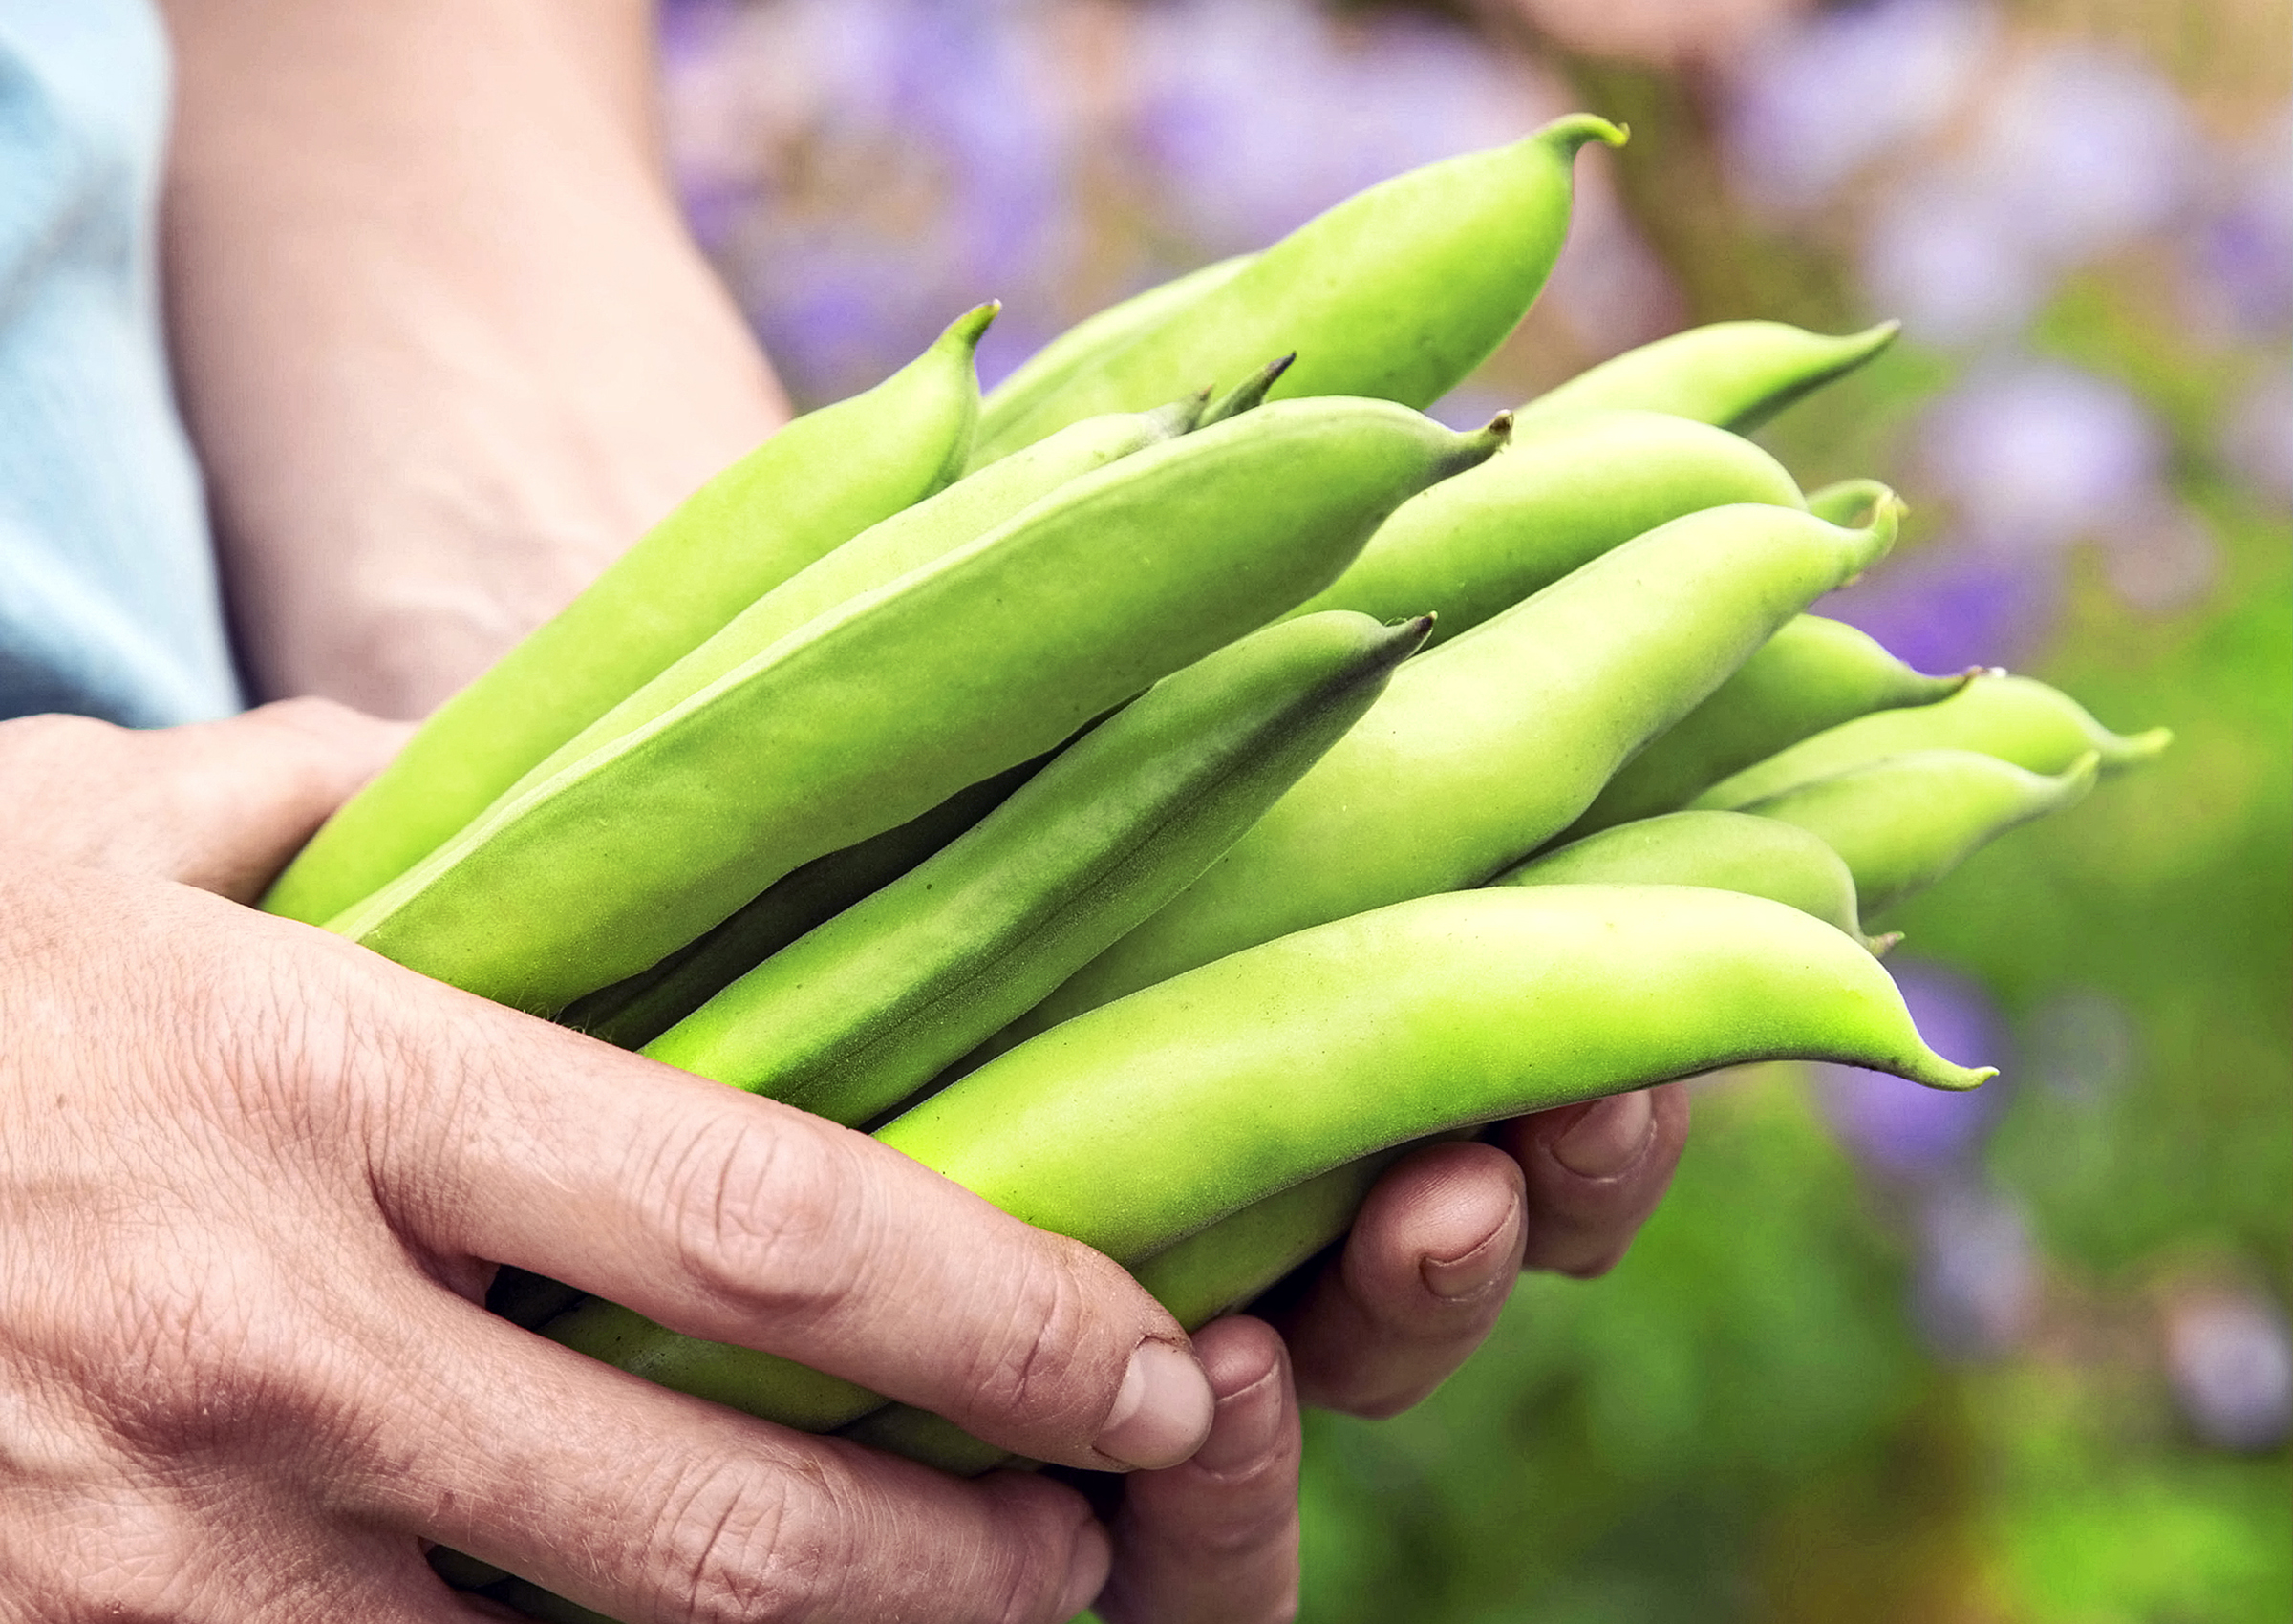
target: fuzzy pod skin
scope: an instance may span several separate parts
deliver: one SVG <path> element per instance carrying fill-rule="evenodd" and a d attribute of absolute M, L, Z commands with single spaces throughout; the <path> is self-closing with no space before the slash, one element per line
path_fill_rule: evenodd
<path fill-rule="evenodd" d="M 1900 324 L 1890 320 L 1854 335 L 1829 336 L 1770 321 L 1733 321 L 1704 325 L 1637 348 L 1589 369 L 1523 407 L 1523 417 L 1585 406 L 1628 406 L 1667 412 L 1745 434 L 1755 429 L 1805 395 L 1867 363 L 1894 341 Z"/>
<path fill-rule="evenodd" d="M 1896 530 L 1892 505 L 1867 530 L 1846 531 L 1784 506 L 1739 504 L 1685 515 L 1591 562 L 1503 615 L 1405 664 L 1371 713 L 1200 880 L 992 1042 L 997 1048 L 1130 992 L 1269 939 L 1402 900 L 1480 885 L 1539 846 L 1579 815 L 1621 764 L 1701 702 L 1795 613 L 1887 551 Z"/>
<path fill-rule="evenodd" d="M 1222 283 L 1167 313 L 1018 410 L 995 412 L 978 438 L 974 463 L 984 465 L 1085 415 L 1139 408 L 1203 384 L 1239 378 L 1274 355 L 1295 351 L 1299 358 L 1274 389 L 1275 398 L 1328 395 L 1373 395 L 1422 408 L 1454 388 L 1511 333 L 1541 288 L 1567 234 L 1575 153 L 1590 140 L 1620 145 L 1624 133 L 1603 119 L 1575 114 L 1509 145 L 1424 166 L 1357 194 L 1298 228 Z"/>
<path fill-rule="evenodd" d="M 1364 713 L 1430 629 L 1424 619 L 1389 629 L 1364 616 L 1333 612 L 1264 629 L 1168 677 L 1061 754 L 978 825 L 917 867 L 768 959 L 645 1049 L 649 1057 L 852 1126 L 891 1109 L 1168 901 L 1230 845 Z"/>
<path fill-rule="evenodd" d="M 2171 730 L 2158 728 L 2125 737 L 2110 731 L 2069 696 L 2036 679 L 1989 671 L 1976 675 L 1960 693 L 1936 705 L 1869 715 L 1832 728 L 1728 777 L 1698 796 L 1691 804 L 1702 809 L 1737 809 L 1800 784 L 1891 756 L 1930 749 L 1970 750 L 1992 756 L 2030 772 L 2049 776 L 2061 773 L 2091 750 L 2104 777 L 2143 764 L 2162 752 L 2172 741 Z"/>
<path fill-rule="evenodd" d="M 1039 759 L 970 787 L 913 820 L 848 847 L 811 861 L 775 883 L 718 926 L 645 971 L 572 1001 L 558 1016 L 560 1022 L 619 1047 L 635 1050 L 654 1040 L 770 956 L 909 871 L 976 824 L 1044 764 Z"/>
<path fill-rule="evenodd" d="M 1427 611 L 1436 615 L 1436 644 L 1487 621 L 1612 548 L 1688 512 L 1743 502 L 1802 508 L 1797 483 L 1770 455 L 1736 435 L 1679 417 L 1626 408 L 1548 413 L 1518 432 L 1505 453 L 1471 472 L 1428 490 L 1399 508 L 1339 580 L 1294 613 L 1346 608 L 1387 620 Z"/>
<path fill-rule="evenodd" d="M 1336 1166 L 1412 1140 L 1747 1061 L 1783 1058 L 1834 1058 L 1949 1090 L 1972 1087 L 1991 1074 L 1958 1068 L 1924 1048 L 1891 980 L 1862 947 L 1822 922 L 1768 899 L 1682 887 L 1508 887 L 1416 899 L 1270 941 L 1075 1018 L 1001 1056 L 889 1123 L 875 1136 L 1024 1220 L 1081 1240 L 1121 1261 L 1146 1258 L 1229 1214 Z"/>
<path fill-rule="evenodd" d="M 2089 750 L 2057 775 L 2035 774 L 1990 755 L 1960 749 L 1932 749 L 1881 759 L 1747 804 L 1744 813 L 1803 828 L 1838 852 L 1852 872 L 1863 908 L 1874 915 L 1936 884 L 1985 844 L 2016 826 L 2080 802 L 2094 785 L 2100 763 L 2099 753 Z"/>
<path fill-rule="evenodd" d="M 330 927 L 421 972 L 539 1015 L 644 969 L 710 929 L 797 866 L 913 819 L 963 788 L 1055 747 L 1088 720 L 1310 595 L 1339 573 L 1382 519 L 1411 494 L 1494 453 L 1510 425 L 1462 435 L 1385 401 L 1324 399 L 1280 403 L 1131 456 L 1065 485 L 1003 526 L 813 620 L 693 696 L 494 809 L 417 868 Z"/>
<path fill-rule="evenodd" d="M 1884 951 L 1861 930 L 1855 876 L 1836 851 L 1817 835 L 1788 822 L 1738 813 L 1679 811 L 1617 825 L 1542 854 L 1499 875 L 1492 886 L 1610 884 L 1698 886 L 1768 898 L 1818 918 L 1874 951 Z"/>
<path fill-rule="evenodd" d="M 931 497 L 884 519 L 749 604 L 712 636 L 622 700 L 528 773 L 510 793 L 531 787 L 710 686 L 807 623 L 940 558 L 1007 523 L 1073 481 L 1140 451 L 1189 433 L 1203 413 L 1208 395 L 1199 395 L 1143 413 L 1111 414 L 1076 422 L 988 470 L 967 476 Z"/>
<path fill-rule="evenodd" d="M 1937 704 L 1963 689 L 1974 673 L 1932 677 L 1912 670 L 1860 630 L 1822 617 L 1803 614 L 1790 621 L 1697 708 L 1621 768 L 1557 842 L 1573 841 L 1609 827 L 1681 808 L 1718 781 L 1825 730 L 1871 713 Z"/>
<path fill-rule="evenodd" d="M 550 753 L 716 632 L 751 602 L 870 526 L 951 483 L 968 461 L 979 405 L 973 353 L 998 307 L 990 303 L 957 319 L 919 358 L 869 392 L 798 417 L 703 486 L 611 566 L 578 597 L 437 710 L 384 770 L 334 814 L 275 882 L 261 904 L 268 911 L 315 924 L 331 919 L 401 874 L 454 835 Z"/>
<path fill-rule="evenodd" d="M 1218 261 L 1155 286 L 1087 317 L 1049 342 L 986 394 L 980 408 L 978 440 L 983 446 L 1000 439 L 1011 423 L 1030 413 L 1041 401 L 1091 371 L 1136 337 L 1169 319 L 1233 278 L 1258 257 L 1254 252 Z"/>

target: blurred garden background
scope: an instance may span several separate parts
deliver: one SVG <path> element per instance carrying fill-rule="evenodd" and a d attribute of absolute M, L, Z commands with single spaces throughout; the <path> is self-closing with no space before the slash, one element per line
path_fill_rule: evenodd
<path fill-rule="evenodd" d="M 668 0 L 661 12 L 674 163 L 695 224 L 804 405 L 871 385 L 977 299 L 1007 305 L 980 357 L 988 384 L 1069 322 L 1159 279 L 1271 240 L 1360 186 L 1583 107 L 1631 124 L 1627 148 L 1587 151 L 1571 247 L 1521 332 L 1439 416 L 1476 420 L 1614 353 L 1697 321 L 1761 315 L 1836 332 L 1900 316 L 1906 337 L 1876 364 L 1762 432 L 1807 485 L 1871 473 L 1904 490 L 1915 515 L 1898 555 L 1827 606 L 1930 671 L 2003 663 L 2059 683 L 2119 730 L 2169 724 L 2178 740 L 2161 763 L 2002 844 L 1884 923 L 1909 934 L 1890 964 L 1938 1048 L 2005 1069 L 1981 1095 L 1949 1098 L 1839 1070 L 1769 1068 L 1710 1080 L 1675 1192 L 1622 1267 L 1601 1281 L 1527 1280 L 1495 1341 L 1430 1403 L 1401 1421 L 1310 1422 L 1306 1617 L 1315 1622 L 1688 1624 L 1794 1620 L 1920 1624 L 2279 1624 L 2293 1616 L 2287 1438 L 2293 1427 L 2293 1082 L 2287 1000 L 2293 767 L 2293 0 L 1500 0 L 1416 6 L 1222 0 Z"/>

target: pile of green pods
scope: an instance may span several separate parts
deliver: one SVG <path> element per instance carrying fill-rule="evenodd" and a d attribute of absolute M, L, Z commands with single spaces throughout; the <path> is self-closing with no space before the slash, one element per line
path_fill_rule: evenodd
<path fill-rule="evenodd" d="M 1905 509 L 1885 486 L 1854 480 L 1811 494 L 1743 432 L 1887 348 L 1893 325 L 1836 339 L 1758 320 L 1702 327 L 1618 357 L 1470 433 L 1423 416 L 1512 331 L 1561 249 L 1578 149 L 1623 132 L 1586 115 L 1372 187 L 1269 247 L 1169 283 L 1080 324 L 981 399 L 971 356 L 996 308 L 982 305 L 876 390 L 801 417 L 695 495 L 568 609 L 446 705 L 283 873 L 264 906 L 341 932 L 412 968 L 698 1074 L 862 1127 L 1025 1220 L 1083 1240 L 1125 1264 L 1189 1326 L 1244 1303 L 1343 1232 L 1373 1180 L 1404 1147 L 1511 1117 L 1753 1059 L 1823 1057 L 1955 1090 L 1986 1077 L 1928 1051 L 1876 956 L 1894 938 L 1868 927 L 2000 835 L 2157 754 L 2166 734 L 2113 735 L 2063 693 L 1993 671 L 1924 675 L 1812 607 L 1888 553 Z M 999 1457 L 946 1423 L 768 1353 L 699 1341 L 554 1283 L 519 1275 L 496 1288 L 496 1310 L 588 1355 L 749 1413 L 976 1471 Z"/>

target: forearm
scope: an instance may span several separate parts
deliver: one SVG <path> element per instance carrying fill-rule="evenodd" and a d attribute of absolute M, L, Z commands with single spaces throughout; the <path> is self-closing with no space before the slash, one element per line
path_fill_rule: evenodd
<path fill-rule="evenodd" d="M 625 0 L 164 0 L 179 59 L 177 119 L 165 198 L 167 299 L 179 386 L 209 487 L 241 649 L 262 694 L 324 694 L 388 716 L 419 716 L 554 609 L 687 491 L 779 424 L 786 411 L 768 366 L 679 223 L 659 161 L 652 101 L 647 7 Z"/>

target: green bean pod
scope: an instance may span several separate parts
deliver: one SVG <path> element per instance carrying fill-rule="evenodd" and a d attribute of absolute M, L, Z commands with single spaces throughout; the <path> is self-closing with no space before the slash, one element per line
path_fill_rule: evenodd
<path fill-rule="evenodd" d="M 807 623 L 983 537 L 1069 483 L 1131 455 L 1190 432 L 1206 408 L 1208 391 L 1146 412 L 1112 414 L 1079 421 L 991 468 L 964 478 L 932 496 L 885 519 L 751 603 L 711 637 L 625 698 L 527 774 L 511 794 L 539 782 L 713 684 Z"/>
<path fill-rule="evenodd" d="M 1864 908 L 1874 915 L 1934 885 L 1979 849 L 2009 829 L 2084 800 L 2097 779 L 2099 753 L 2089 750 L 2058 774 L 2038 775 L 1984 753 L 1948 748 L 1917 751 L 1875 760 L 1749 803 L 1742 811 L 1806 829 L 1840 854 L 1852 873 Z"/>
<path fill-rule="evenodd" d="M 1822 920 L 1877 953 L 1892 946 L 1894 938 L 1872 939 L 1862 929 L 1855 875 L 1837 852 L 1820 837 L 1787 821 L 1733 813 L 1679 811 L 1619 824 L 1536 856 L 1498 876 L 1491 885 L 1526 886 L 1608 884 L 1697 886 L 1768 898 Z"/>
<path fill-rule="evenodd" d="M 1143 1259 L 1252 1203 L 1362 1156 L 1438 1133 L 1747 1061 L 1790 1057 L 1837 1058 L 1942 1088 L 1970 1088 L 1991 1074 L 1954 1067 L 1921 1045 L 1893 984 L 1862 947 L 1822 922 L 1767 899 L 1689 887 L 1511 887 L 1419 898 L 1267 942 L 1077 1017 L 990 1061 L 881 1129 L 876 1137 L 1026 1221 L 1082 1240 L 1120 1261 Z"/>
<path fill-rule="evenodd" d="M 675 1334 L 629 1309 L 592 1296 L 542 1327 L 541 1336 L 672 1390 L 701 1398 L 801 1431 L 829 1432 L 886 1403 L 882 1397 L 860 1385 L 765 1352 Z"/>
<path fill-rule="evenodd" d="M 922 865 L 771 957 L 645 1049 L 652 1058 L 854 1125 L 895 1106 L 1168 900 L 1228 847 L 1364 713 L 1429 628 L 1424 619 L 1390 629 L 1363 616 L 1334 612 L 1264 629 L 1169 676 L 1061 755 L 976 826 Z"/>
<path fill-rule="evenodd" d="M 2126 737 L 2111 732 L 2069 696 L 2036 679 L 1991 672 L 1978 674 L 1960 693 L 1935 705 L 1873 714 L 1836 726 L 1732 775 L 1699 795 L 1691 804 L 1702 809 L 1736 809 L 1801 784 L 1892 756 L 1937 748 L 1972 750 L 2008 761 L 2029 772 L 2049 776 L 2061 773 L 2091 750 L 2104 777 L 2140 765 L 2164 751 L 2174 736 L 2163 727 Z"/>
<path fill-rule="evenodd" d="M 1679 808 L 1727 776 L 1832 727 L 1876 711 L 1938 704 L 1965 687 L 1973 673 L 1933 677 L 1913 671 L 1867 634 L 1840 622 L 1804 614 L 1787 624 L 1704 701 L 1621 768 L 1555 844 Z"/>
<path fill-rule="evenodd" d="M 1685 418 L 1654 412 L 1598 409 L 1548 414 L 1483 466 L 1425 492 L 1398 509 L 1339 580 L 1294 613 L 1346 608 L 1385 619 L 1434 612 L 1436 644 L 1482 623 L 1614 547 L 1687 512 L 1731 503 L 1756 502 L 1798 509 L 1803 502 L 1791 476 L 1765 451 L 1739 437 Z"/>
<path fill-rule="evenodd" d="M 1832 337 L 1770 321 L 1730 321 L 1701 326 L 1634 349 L 1593 367 L 1523 407 L 1523 417 L 1585 406 L 1630 406 L 1671 413 L 1746 434 L 1816 389 L 1865 364 L 1892 343 L 1900 326 L 1891 320 L 1858 333 Z"/>
<path fill-rule="evenodd" d="M 1258 255 L 1249 252 L 1222 260 L 1157 285 L 1089 316 L 1046 344 L 985 395 L 979 412 L 979 440 L 983 445 L 1000 438 L 1010 423 L 1031 412 L 1036 405 L 1094 369 L 1139 335 L 1174 317 L 1246 268 Z"/>
<path fill-rule="evenodd" d="M 949 484 L 967 463 L 978 409 L 973 353 L 997 308 L 991 303 L 959 317 L 918 359 L 871 391 L 797 418 L 708 482 L 604 571 L 580 596 L 439 709 L 382 772 L 332 816 L 273 885 L 261 905 L 268 911 L 316 924 L 336 916 L 441 845 L 546 757 L 722 627 L 747 604 L 869 526 Z"/>
<path fill-rule="evenodd" d="M 640 1049 L 681 1021 L 765 959 L 911 870 L 977 823 L 1044 764 L 1040 758 L 960 791 L 950 800 L 899 826 L 797 867 L 716 927 L 643 972 L 574 1000 L 557 1016 L 560 1022 L 622 1048 Z"/>
<path fill-rule="evenodd" d="M 808 622 L 706 688 L 491 811 L 439 851 L 331 927 L 412 968 L 513 1006 L 549 1015 L 583 994 L 641 971 L 714 926 L 797 866 L 909 821 L 963 788 L 1052 748 L 1091 718 L 1303 599 L 1334 578 L 1390 510 L 1423 486 L 1488 458 L 1509 431 L 1505 419 L 1467 436 L 1384 401 L 1323 399 L 1281 403 L 1138 453 L 1065 485 L 996 530 Z"/>
<path fill-rule="evenodd" d="M 1884 553 L 1895 536 L 1893 504 L 1866 530 L 1846 531 L 1787 507 L 1739 503 L 1686 515 L 1596 559 L 1498 618 L 1405 664 L 1372 711 L 1200 880 L 992 1041 L 996 1049 L 1110 999 L 1276 936 L 1402 900 L 1480 885 L 1569 825 L 1627 759 L 1704 699 L 1792 615 Z"/>
<path fill-rule="evenodd" d="M 1850 525 L 1863 523 L 1875 504 L 1894 494 L 1881 481 L 1866 478 L 1854 478 L 1833 482 L 1808 493 L 1806 499 L 1808 510 L 1832 523 Z"/>
<path fill-rule="evenodd" d="M 1222 282 L 1144 326 L 1124 343 L 982 427 L 974 465 L 994 460 L 1083 416 L 1147 405 L 1210 381 L 1238 378 L 1272 355 L 1295 351 L 1300 358 L 1275 388 L 1276 398 L 1326 395 L 1371 395 L 1423 408 L 1460 383 L 1514 329 L 1543 285 L 1566 237 L 1575 153 L 1589 140 L 1621 143 L 1624 133 L 1600 118 L 1575 114 L 1506 146 L 1436 162 L 1371 187 L 1310 221 Z"/>

